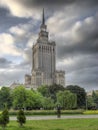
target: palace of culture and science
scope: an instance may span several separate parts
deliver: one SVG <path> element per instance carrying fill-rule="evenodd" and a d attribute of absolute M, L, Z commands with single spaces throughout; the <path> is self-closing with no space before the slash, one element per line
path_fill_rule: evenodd
<path fill-rule="evenodd" d="M 47 26 L 45 24 L 44 10 L 43 8 L 42 20 L 41 27 L 40 25 L 40 30 L 37 41 L 36 42 L 33 46 L 32 49 L 32 68 L 31 75 L 26 74 L 25 77 L 25 85 L 27 89 L 32 88 L 36 90 L 39 87 L 43 85 L 47 85 L 58 84 L 63 85 L 65 88 L 65 72 L 63 71 L 57 71 L 56 68 L 56 44 L 54 40 L 53 42 L 49 41 L 48 33 L 49 34 L 47 31 Z"/>

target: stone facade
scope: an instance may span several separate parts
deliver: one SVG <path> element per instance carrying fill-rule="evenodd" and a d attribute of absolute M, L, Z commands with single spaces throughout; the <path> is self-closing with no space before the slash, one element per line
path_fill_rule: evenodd
<path fill-rule="evenodd" d="M 65 71 L 57 71 L 56 70 L 55 75 L 56 84 L 61 84 L 59 85 L 65 86 Z"/>
<path fill-rule="evenodd" d="M 33 44 L 32 51 L 32 71 L 31 76 L 29 75 L 25 75 L 25 86 L 31 86 L 31 88 L 36 89 L 38 89 L 36 88 L 42 85 L 51 85 L 55 83 L 57 84 L 61 84 L 61 85 L 65 86 L 65 72 L 63 71 L 56 71 L 56 43 L 54 41 L 50 42 L 48 37 L 47 26 L 45 24 L 44 13 L 44 9 L 43 11 L 42 23 L 41 25 L 39 35 L 36 43 L 35 44 L 34 46 Z"/>

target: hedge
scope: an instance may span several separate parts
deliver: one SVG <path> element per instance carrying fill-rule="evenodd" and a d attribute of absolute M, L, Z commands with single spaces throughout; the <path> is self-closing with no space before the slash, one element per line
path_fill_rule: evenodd
<path fill-rule="evenodd" d="M 98 114 L 98 110 L 86 110 L 88 111 L 84 111 L 83 114 Z"/>
<path fill-rule="evenodd" d="M 25 115 L 30 115 L 28 116 L 32 115 L 30 116 L 37 115 L 56 115 L 57 111 L 55 110 L 33 110 L 31 111 L 24 111 Z M 64 115 L 69 114 L 83 114 L 83 110 L 61 110 L 61 114 L 66 114 Z M 13 116 L 17 115 L 17 112 L 19 111 L 9 111 L 9 115 L 13 115 Z"/>

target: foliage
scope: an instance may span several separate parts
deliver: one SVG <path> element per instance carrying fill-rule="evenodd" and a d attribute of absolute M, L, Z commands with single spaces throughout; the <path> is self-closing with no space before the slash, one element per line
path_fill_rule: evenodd
<path fill-rule="evenodd" d="M 50 98 L 52 97 L 45 97 L 43 101 L 42 106 L 44 109 L 53 109 L 54 107 L 54 101 Z"/>
<path fill-rule="evenodd" d="M 59 91 L 57 94 L 57 102 L 60 103 L 61 107 L 64 109 L 72 109 L 77 107 L 77 99 L 76 95 L 67 90 L 63 91 Z"/>
<path fill-rule="evenodd" d="M 19 126 L 24 126 L 22 125 L 26 123 L 26 118 L 23 110 L 19 110 L 17 117 L 17 122 L 21 125 Z"/>
<path fill-rule="evenodd" d="M 24 104 L 25 109 L 29 110 L 33 109 L 34 105 L 35 100 L 34 102 L 33 92 L 30 90 L 26 90 L 26 91 L 25 95 L 26 93 L 25 98 L 26 96 Z"/>
<path fill-rule="evenodd" d="M 92 97 L 93 98 L 95 105 L 96 103 L 97 110 L 98 108 L 98 93 L 97 93 L 94 91 L 93 90 Z"/>
<path fill-rule="evenodd" d="M 87 115 L 92 114 L 98 114 L 98 110 L 87 110 L 82 113 L 84 114 L 89 114 Z"/>
<path fill-rule="evenodd" d="M 26 110 L 38 109 L 42 107 L 42 103 L 43 97 L 40 93 L 30 90 L 26 90 L 23 86 L 18 86 L 20 87 L 15 88 L 13 92 L 13 107 L 16 109 L 28 109 Z"/>
<path fill-rule="evenodd" d="M 57 98 L 56 100 L 56 93 L 59 91 L 64 91 L 64 87 L 62 85 L 52 84 L 54 85 L 46 86 L 42 86 L 39 88 L 38 89 L 39 92 L 45 97 L 50 97 L 53 101 L 54 99 L 54 103 L 56 103 Z"/>
<path fill-rule="evenodd" d="M 33 93 L 33 96 L 35 100 L 33 101 L 35 101 L 33 109 L 38 109 L 42 108 L 42 103 L 44 99 L 44 98 L 40 93 L 36 91 L 36 92 Z"/>
<path fill-rule="evenodd" d="M 2 115 L 0 115 L 0 125 L 2 128 L 3 130 L 4 126 L 4 124 L 3 126 L 4 122 Z"/>
<path fill-rule="evenodd" d="M 43 86 L 45 85 L 38 87 L 37 90 L 39 92 L 45 97 L 49 97 L 50 95 L 49 96 L 48 86 Z"/>
<path fill-rule="evenodd" d="M 2 127 L 3 130 L 7 125 L 9 122 L 9 113 L 6 107 L 0 116 L 0 124 Z"/>
<path fill-rule="evenodd" d="M 3 109 L 5 105 L 6 106 L 9 108 L 11 108 L 17 110 L 22 109 L 26 110 L 39 109 L 54 109 L 59 102 L 61 103 L 63 108 L 66 109 L 72 109 L 76 108 L 77 103 L 78 105 L 78 108 L 83 108 L 85 105 L 85 98 L 86 94 L 84 89 L 79 87 L 80 86 L 69 86 L 65 89 L 64 87 L 60 85 L 55 84 L 53 85 L 47 86 L 43 86 L 39 87 L 37 91 L 31 90 L 26 90 L 24 86 L 17 86 L 15 89 L 11 90 L 10 89 L 6 87 L 2 87 L 2 89 L 0 91 L 0 109 Z M 66 89 L 71 91 L 66 93 L 69 95 L 67 96 L 65 96 L 66 94 L 62 94 Z M 57 94 L 60 90 L 62 96 L 57 99 Z M 65 100 L 66 99 L 67 105 L 65 105 L 62 103 L 66 101 Z M 97 98 L 94 97 L 94 103 Z M 64 97 L 64 96 L 66 97 L 65 99 Z M 75 94 L 77 95 L 74 95 Z M 77 102 L 76 101 L 77 99 Z M 89 104 L 89 101 L 88 102 Z"/>
<path fill-rule="evenodd" d="M 18 86 L 20 87 L 16 87 L 13 91 L 13 108 L 18 109 L 24 108 L 25 106 L 26 95 L 26 91 L 24 87 L 25 86 Z"/>
<path fill-rule="evenodd" d="M 49 86 L 48 85 L 49 92 L 51 99 L 53 99 L 55 103 L 57 99 L 56 98 L 56 93 L 60 91 L 64 91 L 64 87 L 61 85 L 54 84 Z"/>
<path fill-rule="evenodd" d="M 92 96 L 87 96 L 87 108 L 90 109 L 96 109 L 96 102 L 95 104 L 94 100 Z"/>
<path fill-rule="evenodd" d="M 56 115 L 57 110 L 55 109 L 53 110 L 28 110 L 30 111 L 25 110 L 24 113 L 26 115 L 32 116 L 37 115 Z M 61 114 L 65 115 L 64 114 L 66 115 L 67 114 L 83 114 L 84 110 L 80 110 L 76 109 L 77 110 L 63 110 L 62 109 Z M 9 115 L 12 116 L 16 116 L 17 114 L 17 110 L 11 110 L 10 112 L 9 110 Z"/>
<path fill-rule="evenodd" d="M 71 85 L 70 85 L 66 87 L 66 90 L 70 90 L 71 92 L 76 94 L 77 96 L 77 104 L 78 108 L 85 108 L 86 104 L 86 94 L 85 89 L 80 87 L 76 85 L 75 86 Z"/>
<path fill-rule="evenodd" d="M 38 109 L 42 107 L 42 101 L 43 97 L 40 93 L 29 90 L 26 90 L 26 94 L 25 107 L 27 110 Z"/>
<path fill-rule="evenodd" d="M 7 108 L 11 108 L 12 104 L 12 98 L 10 88 L 6 87 L 2 87 L 0 91 L 0 109 L 4 109 L 5 106 L 7 106 Z"/>

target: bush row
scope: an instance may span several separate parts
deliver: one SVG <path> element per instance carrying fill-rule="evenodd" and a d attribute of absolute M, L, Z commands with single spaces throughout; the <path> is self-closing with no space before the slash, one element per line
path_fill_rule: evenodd
<path fill-rule="evenodd" d="M 55 110 L 34 110 L 30 111 L 24 111 L 25 115 L 32 115 L 30 116 L 37 115 L 56 115 L 57 113 L 57 111 Z M 83 114 L 83 110 L 61 110 L 61 114 L 66 114 L 64 115 L 69 114 Z M 19 111 L 9 111 L 9 115 L 13 115 L 13 116 L 17 115 L 17 112 Z"/>
<path fill-rule="evenodd" d="M 83 114 L 98 114 L 98 110 L 86 110 L 88 111 L 84 111 Z"/>

